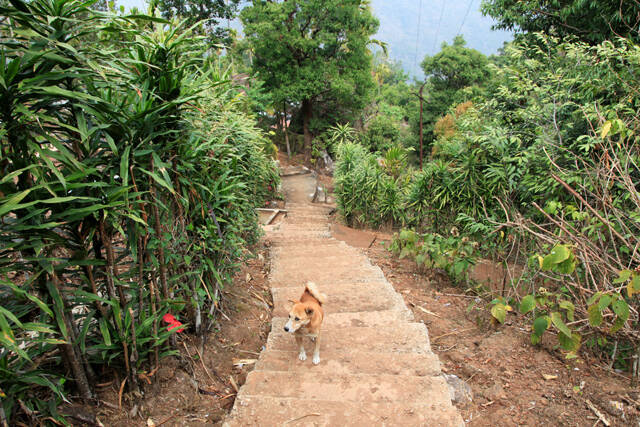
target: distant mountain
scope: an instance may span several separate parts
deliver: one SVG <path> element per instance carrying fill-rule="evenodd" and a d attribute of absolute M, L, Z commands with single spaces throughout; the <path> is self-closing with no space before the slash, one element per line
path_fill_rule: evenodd
<path fill-rule="evenodd" d="M 390 57 L 402 63 L 403 67 L 412 77 L 424 78 L 420 65 L 425 56 L 437 53 L 443 41 L 450 43 L 459 32 L 464 36 L 468 46 L 474 48 L 487 55 L 495 53 L 502 47 L 504 42 L 513 39 L 511 32 L 490 30 L 494 20 L 482 15 L 479 9 L 481 0 L 372 0 L 372 9 L 381 23 L 376 38 L 387 43 Z M 420 3 L 422 3 L 422 9 L 420 14 Z"/>

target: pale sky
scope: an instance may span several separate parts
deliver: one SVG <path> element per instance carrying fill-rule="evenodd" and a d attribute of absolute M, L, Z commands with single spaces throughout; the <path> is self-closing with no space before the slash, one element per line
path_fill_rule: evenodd
<path fill-rule="evenodd" d="M 138 7 L 140 10 L 145 11 L 146 9 L 146 1 L 144 0 L 114 0 L 118 8 L 120 5 L 124 5 L 126 9 L 130 9 L 132 7 Z"/>

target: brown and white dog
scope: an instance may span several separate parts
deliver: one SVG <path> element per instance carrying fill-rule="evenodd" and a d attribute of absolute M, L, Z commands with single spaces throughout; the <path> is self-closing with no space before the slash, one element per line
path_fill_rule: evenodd
<path fill-rule="evenodd" d="M 296 342 L 299 348 L 299 359 L 303 361 L 307 358 L 303 343 L 303 337 L 310 337 L 315 343 L 314 352 L 312 362 L 316 365 L 320 362 L 319 351 L 320 343 L 319 334 L 324 315 L 322 304 L 326 302 L 326 296 L 319 292 L 316 285 L 312 282 L 308 282 L 302 295 L 298 301 L 292 301 L 294 304 L 289 313 L 288 321 L 284 327 L 284 330 L 295 335 Z"/>

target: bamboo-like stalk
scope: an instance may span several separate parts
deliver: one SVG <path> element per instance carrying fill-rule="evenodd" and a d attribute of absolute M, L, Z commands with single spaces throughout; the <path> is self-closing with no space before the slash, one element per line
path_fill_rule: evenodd
<path fill-rule="evenodd" d="M 162 295 L 165 300 L 169 298 L 169 294 L 167 280 L 167 274 L 166 269 L 163 243 L 158 244 L 158 256 L 160 275 L 160 280 L 162 288 Z M 152 200 L 151 205 L 154 217 L 154 227 L 156 235 L 156 239 L 161 242 L 161 229 L 160 216 L 156 201 L 157 197 L 155 188 L 155 184 L 152 177 L 149 177 L 150 183 L 150 192 Z M 154 163 L 153 156 L 150 156 L 150 171 L 154 173 Z"/>
<path fill-rule="evenodd" d="M 108 271 L 106 272 L 106 276 L 107 292 L 110 299 L 115 299 L 116 295 L 115 285 L 114 282 L 115 272 L 116 271 L 112 270 L 113 265 L 108 258 L 107 262 L 108 264 Z M 101 219 L 99 222 L 99 231 L 100 236 L 101 244 L 102 246 L 107 238 L 107 236 L 104 225 L 104 220 Z"/>
<path fill-rule="evenodd" d="M 91 286 L 92 291 L 94 295 L 98 295 L 98 290 L 93 273 L 93 269 L 91 265 L 87 265 L 85 270 L 88 279 Z M 101 302 L 96 300 L 94 304 L 96 308 L 103 318 L 108 319 L 108 314 L 106 310 L 102 305 Z"/>
<path fill-rule="evenodd" d="M 153 324 L 153 331 L 154 337 L 158 338 L 158 328 L 156 302 L 156 291 L 155 280 L 153 272 L 150 275 L 149 285 L 150 289 L 149 295 L 151 306 L 152 315 L 154 319 Z M 159 349 L 157 345 L 154 348 L 154 369 L 159 367 Z"/>
<path fill-rule="evenodd" d="M 139 291 L 138 295 L 139 301 L 139 317 L 144 311 L 144 298 L 143 294 L 144 288 L 144 264 L 146 247 L 149 237 L 148 232 L 144 237 L 139 233 L 137 242 L 138 262 L 138 287 Z M 140 195 L 135 178 L 133 164 L 129 168 L 129 170 L 131 179 L 134 190 L 137 195 L 137 199 L 140 205 L 141 212 L 143 221 L 148 225 L 148 216 L 145 207 L 145 205 Z M 155 311 L 153 313 L 155 317 Z M 154 325 L 156 321 L 154 320 Z"/>
<path fill-rule="evenodd" d="M 143 238 L 139 235 L 137 240 L 138 268 L 138 301 L 139 309 L 138 315 L 140 319 L 145 309 L 144 298 L 144 251 Z"/>
<path fill-rule="evenodd" d="M 115 279 L 116 275 L 115 268 L 115 258 L 111 240 L 111 236 L 106 233 L 105 226 L 105 222 L 102 218 L 99 223 L 101 238 L 106 250 L 107 256 L 107 269 L 106 280 L 109 288 L 113 290 L 115 289 Z M 135 373 L 132 374 L 129 358 L 129 351 L 126 339 L 126 332 L 119 327 L 117 321 L 114 321 L 122 343 L 125 366 L 128 377 L 129 386 L 130 390 L 134 391 L 137 390 L 137 379 Z M 121 310 L 125 310 L 127 305 L 126 300 L 121 286 L 117 288 Z M 132 324 L 135 324 L 134 319 L 132 319 Z M 115 292 L 112 293 L 115 297 Z"/>
<path fill-rule="evenodd" d="M 58 345 L 64 358 L 71 369 L 79 391 L 81 398 L 85 400 L 89 400 L 93 398 L 93 394 L 85 371 L 83 365 L 79 359 L 77 354 L 74 349 L 75 335 L 70 321 L 67 315 L 66 316 L 64 305 L 60 309 L 60 315 L 68 332 L 68 342 Z M 57 293 L 61 295 L 60 288 L 60 281 L 54 272 L 51 276 L 51 282 L 56 289 Z"/>
<path fill-rule="evenodd" d="M 197 292 L 196 282 L 194 279 L 191 284 L 192 297 L 195 303 L 195 329 L 196 335 L 201 335 L 201 310 L 199 296 Z"/>
<path fill-rule="evenodd" d="M 131 317 L 131 329 L 132 339 L 130 359 L 130 372 L 128 372 L 130 380 L 129 387 L 130 390 L 135 393 L 139 392 L 139 387 L 137 379 L 137 370 L 136 368 L 138 360 L 137 343 L 135 324 L 135 318 L 133 310 L 130 306 L 129 309 L 129 313 Z"/>

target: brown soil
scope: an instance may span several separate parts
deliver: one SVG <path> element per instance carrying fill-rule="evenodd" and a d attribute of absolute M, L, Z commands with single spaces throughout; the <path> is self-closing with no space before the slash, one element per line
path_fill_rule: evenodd
<path fill-rule="evenodd" d="M 200 344 L 193 335 L 179 334 L 178 339 L 179 356 L 162 359 L 160 368 L 154 376 L 152 384 L 146 386 L 144 399 L 134 401 L 125 393 L 122 399 L 122 406 L 119 410 L 119 383 L 116 379 L 102 388 L 99 397 L 101 403 L 97 409 L 97 418 L 106 426 L 156 425 L 175 426 L 219 425 L 233 404 L 236 392 L 233 381 L 238 388 L 244 383 L 247 375 L 251 370 L 265 342 L 270 329 L 271 313 L 271 296 L 267 286 L 268 262 L 268 242 L 264 242 L 254 249 L 257 258 L 249 260 L 234 279 L 233 285 L 224 289 L 224 314 L 217 325 L 217 329 L 210 334 L 201 361 L 199 356 Z"/>
<path fill-rule="evenodd" d="M 440 357 L 443 371 L 465 380 L 472 388 L 473 400 L 470 404 L 458 405 L 464 420 L 471 426 L 508 425 L 538 426 L 543 425 L 593 426 L 599 423 L 594 411 L 587 406 L 589 401 L 613 426 L 637 425 L 640 420 L 640 397 L 637 388 L 631 388 L 629 379 L 584 359 L 568 361 L 548 343 L 541 347 L 533 347 L 529 342 L 529 332 L 523 318 L 513 314 L 504 325 L 493 325 L 487 309 L 487 303 L 464 294 L 463 290 L 452 286 L 444 276 L 435 272 L 418 274 L 415 263 L 406 259 L 397 259 L 386 249 L 391 239 L 391 234 L 362 230 L 354 230 L 339 224 L 332 224 L 333 235 L 349 244 L 363 248 L 371 260 L 383 269 L 386 277 L 402 295 L 418 321 L 424 322 L 428 327 L 433 351 Z M 557 377 L 546 381 L 544 375 L 551 375 Z M 470 304 L 475 301 L 474 307 L 469 310 Z"/>

